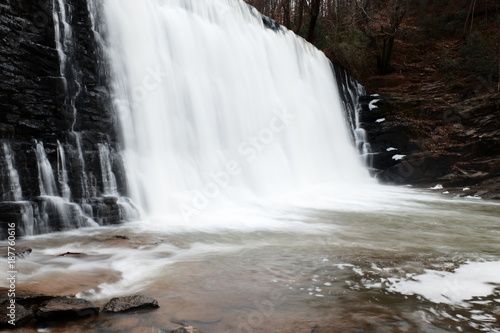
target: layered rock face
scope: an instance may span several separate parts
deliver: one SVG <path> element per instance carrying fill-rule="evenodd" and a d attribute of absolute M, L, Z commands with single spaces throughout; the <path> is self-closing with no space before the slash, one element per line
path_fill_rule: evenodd
<path fill-rule="evenodd" d="M 383 182 L 393 184 L 413 184 L 423 187 L 431 187 L 446 194 L 494 199 L 500 199 L 500 119 L 498 115 L 500 111 L 500 93 L 478 95 L 474 98 L 452 103 L 439 100 L 413 98 L 406 96 L 365 96 L 360 100 L 364 106 L 361 115 L 361 125 L 367 132 L 373 155 L 373 174 Z M 414 114 L 404 114 L 403 110 L 411 110 Z M 424 115 L 419 120 L 415 115 Z"/>
<path fill-rule="evenodd" d="M 118 152 L 118 137 L 115 117 L 111 107 L 109 91 L 106 85 L 104 58 L 96 40 L 99 36 L 94 27 L 93 17 L 86 1 L 72 0 L 17 0 L 0 3 L 0 28 L 3 38 L 0 50 L 1 83 L 0 94 L 0 239 L 5 237 L 8 223 L 15 223 L 19 235 L 40 233 L 99 224 L 113 224 L 129 218 L 133 209 L 123 196 L 126 192 L 123 167 Z"/>

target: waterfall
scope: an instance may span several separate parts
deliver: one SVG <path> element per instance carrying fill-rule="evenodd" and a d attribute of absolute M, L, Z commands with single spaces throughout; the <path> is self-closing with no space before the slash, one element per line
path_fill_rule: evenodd
<path fill-rule="evenodd" d="M 36 153 L 38 168 L 40 196 L 59 196 L 52 167 L 47 157 L 43 143 L 40 142 L 36 144 Z"/>
<path fill-rule="evenodd" d="M 3 153 L 3 160 L 0 158 L 0 166 L 8 172 L 0 177 L 0 184 L 3 191 L 2 200 L 6 203 L 15 208 L 14 210 L 19 213 L 19 223 L 17 224 L 19 233 L 23 235 L 34 235 L 34 223 L 33 210 L 31 204 L 27 201 L 23 201 L 23 195 L 18 172 L 15 166 L 14 155 L 9 144 L 5 142 L 2 143 Z M 6 176 L 6 180 L 2 179 Z"/>
<path fill-rule="evenodd" d="M 88 181 L 88 177 L 85 171 L 86 164 L 84 159 L 81 141 L 81 137 L 80 133 L 76 132 L 72 132 L 74 138 L 76 143 L 78 161 L 81 168 L 81 184 L 82 200 L 84 204 L 87 204 L 90 197 L 89 186 Z"/>
<path fill-rule="evenodd" d="M 112 170 L 112 164 L 110 158 L 110 153 L 108 145 L 102 144 L 98 144 L 99 153 L 101 170 L 102 175 L 103 187 L 103 191 L 102 191 L 104 195 L 119 196 L 117 187 L 116 178 Z"/>
<path fill-rule="evenodd" d="M 18 173 L 14 165 L 13 157 L 11 149 L 7 143 L 2 143 L 5 163 L 7 170 L 7 180 L 2 182 L 2 185 L 5 184 L 4 193 L 2 199 L 6 201 L 21 201 L 23 196 Z"/>
<path fill-rule="evenodd" d="M 108 57 L 113 70 L 112 80 L 116 110 L 119 116 L 125 144 L 124 157 L 132 199 L 141 204 L 151 216 L 161 216 L 177 211 L 185 216 L 214 200 L 240 200 L 271 197 L 322 186 L 338 189 L 361 186 L 372 181 L 353 146 L 330 62 L 322 52 L 284 28 L 269 29 L 258 12 L 239 0 L 171 0 L 106 0 L 102 2 L 106 25 Z"/>
<path fill-rule="evenodd" d="M 39 210 L 39 227 L 42 233 L 49 232 L 53 227 L 57 227 L 62 224 L 66 230 L 70 226 L 69 224 L 71 220 L 70 212 L 66 200 L 59 196 L 52 167 L 47 157 L 43 143 L 40 142 L 36 144 L 36 155 L 38 167 L 40 195 Z M 51 218 L 55 218 L 57 223 L 51 220 Z"/>
<path fill-rule="evenodd" d="M 361 97 L 366 96 L 366 89 L 343 69 L 338 67 L 334 67 L 335 72 L 339 88 L 342 98 L 343 105 L 349 120 L 349 125 L 351 129 L 354 143 L 363 161 L 363 163 L 367 168 L 371 169 L 372 166 L 373 156 L 366 132 L 361 126 L 360 116 L 362 111 L 362 107 L 359 101 Z"/>
<path fill-rule="evenodd" d="M 65 200 L 70 201 L 71 199 L 71 190 L 68 184 L 68 173 L 66 167 L 66 160 L 64 148 L 59 141 L 57 141 L 58 173 L 58 177 L 59 185 L 61 189 L 62 196 Z"/>
<path fill-rule="evenodd" d="M 72 32 L 71 27 L 67 20 L 66 8 L 65 4 L 63 0 L 53 0 L 53 16 L 56 47 L 58 54 L 60 62 L 60 73 L 63 78 L 65 78 L 65 75 L 67 63 L 67 47 L 70 41 Z"/>

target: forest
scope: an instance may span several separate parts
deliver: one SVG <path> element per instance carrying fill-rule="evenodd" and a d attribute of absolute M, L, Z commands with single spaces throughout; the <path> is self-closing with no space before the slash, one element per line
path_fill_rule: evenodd
<path fill-rule="evenodd" d="M 377 74 L 386 74 L 395 71 L 404 71 L 416 56 L 424 62 L 423 67 L 435 66 L 437 71 L 445 74 L 450 81 L 458 78 L 462 79 L 465 86 L 474 85 L 478 75 L 491 82 L 498 82 L 500 67 L 500 3 L 494 0 L 459 0 L 455 1 L 437 0 L 251 0 L 247 2 L 254 6 L 260 11 L 306 39 L 324 51 L 334 63 L 340 64 L 346 68 L 365 84 L 370 84 L 368 78 Z M 500 90 L 500 84 L 496 84 L 495 90 Z"/>

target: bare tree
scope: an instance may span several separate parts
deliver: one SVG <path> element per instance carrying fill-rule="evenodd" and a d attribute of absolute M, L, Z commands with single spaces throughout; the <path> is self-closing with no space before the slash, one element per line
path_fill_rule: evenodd
<path fill-rule="evenodd" d="M 370 0 L 359 0 L 358 4 L 362 19 L 361 29 L 370 40 L 376 50 L 377 64 L 377 71 L 382 74 L 392 72 L 391 60 L 396 36 L 400 26 L 404 19 L 408 10 L 408 0 L 388 0 L 384 1 Z"/>
<path fill-rule="evenodd" d="M 315 36 L 315 32 L 318 19 L 320 12 L 320 11 L 322 0 L 311 0 L 311 3 L 310 18 L 308 31 L 306 39 L 307 40 L 312 43 L 314 42 Z"/>

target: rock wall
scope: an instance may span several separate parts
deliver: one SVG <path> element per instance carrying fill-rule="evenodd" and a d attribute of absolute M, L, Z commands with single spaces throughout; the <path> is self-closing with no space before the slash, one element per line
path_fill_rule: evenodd
<path fill-rule="evenodd" d="M 361 98 L 363 109 L 361 115 L 361 126 L 367 131 L 373 154 L 373 174 L 382 182 L 392 184 L 409 184 L 426 188 L 433 188 L 440 193 L 455 196 L 465 196 L 492 199 L 500 199 L 500 117 L 500 93 L 480 95 L 471 99 L 454 103 L 432 100 L 423 100 L 419 97 L 399 96 L 365 96 Z"/>
<path fill-rule="evenodd" d="M 0 239 L 5 237 L 5 227 L 8 222 L 16 222 L 20 234 L 47 232 L 89 225 L 118 223 L 126 218 L 129 202 L 121 196 L 126 194 L 126 186 L 121 158 L 117 152 L 118 144 L 116 120 L 110 104 L 110 96 L 103 73 L 107 71 L 103 64 L 101 51 L 95 41 L 96 34 L 86 0 L 8 0 L 0 5 L 0 29 L 2 36 L 0 47 L 0 174 Z M 42 193 L 43 182 L 55 182 L 55 188 L 51 191 Z M 41 145 L 49 165 L 44 165 L 37 150 Z M 53 174 L 53 179 L 43 179 L 42 165 Z"/>

